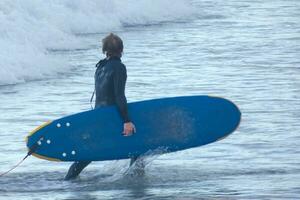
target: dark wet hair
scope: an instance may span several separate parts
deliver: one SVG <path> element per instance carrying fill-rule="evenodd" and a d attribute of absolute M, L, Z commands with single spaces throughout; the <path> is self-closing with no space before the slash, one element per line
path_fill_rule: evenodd
<path fill-rule="evenodd" d="M 109 35 L 104 38 L 103 37 L 102 44 L 102 52 L 107 56 L 112 57 L 116 57 L 114 56 L 120 57 L 122 56 L 123 48 L 123 43 L 122 39 L 118 36 L 112 33 L 109 34 Z"/>

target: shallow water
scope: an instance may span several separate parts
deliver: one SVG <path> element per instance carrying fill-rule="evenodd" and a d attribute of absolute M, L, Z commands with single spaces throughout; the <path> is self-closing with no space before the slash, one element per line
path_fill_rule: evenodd
<path fill-rule="evenodd" d="M 145 176 L 133 176 L 126 173 L 129 160 L 98 162 L 94 162 L 84 171 L 79 179 L 70 182 L 62 181 L 70 163 L 50 162 L 31 157 L 18 168 L 6 176 L 0 178 L 0 199 L 131 199 L 135 198 L 144 199 L 300 199 L 300 138 L 299 134 L 300 124 L 300 3 L 296 1 L 232 1 L 194 1 L 194 5 L 199 11 L 193 20 L 183 20 L 147 26 L 126 26 L 116 32 L 125 40 L 125 50 L 123 61 L 128 69 L 127 96 L 129 101 L 134 101 L 161 97 L 185 95 L 210 95 L 226 97 L 236 103 L 242 111 L 242 122 L 238 130 L 224 140 L 202 147 L 148 158 Z M 5 171 L 26 153 L 24 138 L 28 132 L 45 121 L 81 111 L 90 109 L 89 99 L 93 88 L 94 65 L 101 56 L 98 44 L 105 33 L 97 34 L 81 34 L 78 39 L 85 41 L 85 48 L 52 51 L 53 56 L 67 58 L 71 69 L 60 74 L 47 76 L 41 80 L 34 80 L 16 84 L 0 86 L 0 106 L 1 110 L 0 125 L 0 172 Z"/>

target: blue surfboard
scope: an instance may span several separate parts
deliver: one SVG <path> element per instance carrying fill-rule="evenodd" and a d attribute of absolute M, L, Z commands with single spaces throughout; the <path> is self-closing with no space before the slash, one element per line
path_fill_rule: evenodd
<path fill-rule="evenodd" d="M 206 96 L 185 96 L 179 97 L 156 99 L 130 103 L 128 105 L 129 113 L 133 122 L 136 126 L 137 132 L 131 136 L 126 137 L 121 134 L 123 130 L 123 124 L 120 116 L 115 106 L 110 106 L 79 113 L 58 119 L 44 124 L 33 130 L 27 138 L 27 147 L 30 149 L 35 146 L 37 147 L 33 155 L 40 158 L 57 161 L 99 161 L 106 160 L 125 159 L 141 155 L 151 150 L 162 148 L 170 152 L 196 147 L 211 143 L 219 140 L 227 136 L 237 128 L 241 119 L 241 114 L 237 106 L 230 101 L 223 98 Z"/>

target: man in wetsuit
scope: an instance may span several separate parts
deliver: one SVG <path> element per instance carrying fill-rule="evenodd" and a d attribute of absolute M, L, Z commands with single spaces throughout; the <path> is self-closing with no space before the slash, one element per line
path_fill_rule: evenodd
<path fill-rule="evenodd" d="M 130 136 L 135 130 L 135 126 L 131 121 L 128 114 L 127 106 L 127 102 L 125 94 L 125 87 L 127 76 L 126 69 L 125 65 L 121 62 L 121 58 L 123 50 L 123 43 L 120 37 L 116 35 L 111 33 L 106 37 L 102 40 L 102 50 L 106 57 L 105 59 L 99 61 L 96 66 L 95 79 L 95 92 L 96 96 L 95 109 L 103 106 L 116 105 L 124 124 L 123 136 Z M 91 161 L 75 161 L 71 166 L 64 180 L 68 180 L 76 178 L 87 165 L 91 163 Z M 136 158 L 132 158 L 130 164 L 133 164 Z"/>

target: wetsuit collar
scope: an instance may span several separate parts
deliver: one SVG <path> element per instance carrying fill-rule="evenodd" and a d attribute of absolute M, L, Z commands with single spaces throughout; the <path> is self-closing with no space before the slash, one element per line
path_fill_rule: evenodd
<path fill-rule="evenodd" d="M 96 68 L 101 67 L 102 67 L 106 64 L 108 60 L 107 59 L 103 59 L 101 60 L 96 64 Z"/>
<path fill-rule="evenodd" d="M 120 57 L 116 56 L 112 56 L 114 57 L 110 57 L 106 60 L 116 60 L 121 61 Z"/>
<path fill-rule="evenodd" d="M 96 68 L 100 67 L 100 68 L 104 66 L 109 60 L 116 60 L 121 62 L 121 59 L 119 57 L 115 56 L 108 58 L 106 58 L 101 60 L 96 64 Z"/>

